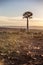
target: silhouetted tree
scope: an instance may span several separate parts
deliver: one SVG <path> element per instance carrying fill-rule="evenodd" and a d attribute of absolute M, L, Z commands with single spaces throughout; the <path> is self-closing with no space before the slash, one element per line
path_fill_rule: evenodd
<path fill-rule="evenodd" d="M 33 13 L 31 12 L 27 12 L 29 11 L 25 12 L 23 15 L 23 18 L 27 18 L 27 32 L 29 30 L 28 23 L 28 17 L 29 19 L 32 18 Z"/>

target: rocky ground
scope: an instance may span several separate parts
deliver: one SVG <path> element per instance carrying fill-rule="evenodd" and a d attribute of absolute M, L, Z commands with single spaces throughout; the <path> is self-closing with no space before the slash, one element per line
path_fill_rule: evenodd
<path fill-rule="evenodd" d="M 31 30 L 27 32 L 25 29 L 0 29 L 0 60 L 3 64 L 4 65 L 43 65 L 43 31 L 37 30 Z M 2 65 L 2 64 L 1 63 L 1 65 Z"/>

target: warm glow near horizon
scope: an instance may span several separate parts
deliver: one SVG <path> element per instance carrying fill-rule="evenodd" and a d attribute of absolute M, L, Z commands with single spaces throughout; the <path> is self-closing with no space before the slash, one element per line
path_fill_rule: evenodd
<path fill-rule="evenodd" d="M 0 16 L 0 26 L 26 26 L 27 22 L 25 18 L 24 20 L 22 17 L 10 17 Z M 43 26 L 43 19 L 33 18 L 29 20 L 29 25 L 32 26 Z"/>
<path fill-rule="evenodd" d="M 29 11 L 33 13 L 33 14 L 32 18 L 33 17 L 30 21 L 29 19 L 30 22 L 29 23 L 30 26 L 43 26 L 43 0 L 0 0 L 0 26 L 26 26 L 27 22 L 26 24 L 26 19 L 23 19 L 23 13 L 27 11 Z"/>

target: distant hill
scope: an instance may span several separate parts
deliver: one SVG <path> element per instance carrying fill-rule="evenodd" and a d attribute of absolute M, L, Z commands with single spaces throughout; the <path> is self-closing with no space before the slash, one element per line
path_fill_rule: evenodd
<path fill-rule="evenodd" d="M 20 29 L 18 28 L 26 29 L 26 26 L 0 26 L 0 29 L 9 28 L 15 28 Z M 30 29 L 36 29 L 43 30 L 43 26 L 29 26 Z"/>

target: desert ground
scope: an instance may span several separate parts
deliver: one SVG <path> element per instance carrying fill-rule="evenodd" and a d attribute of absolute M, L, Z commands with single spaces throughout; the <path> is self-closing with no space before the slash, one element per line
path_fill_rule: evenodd
<path fill-rule="evenodd" d="M 34 30 L 36 29 L 30 30 L 27 32 L 26 29 L 22 29 L 10 28 L 0 28 L 0 65 L 43 65 L 43 30 Z"/>

